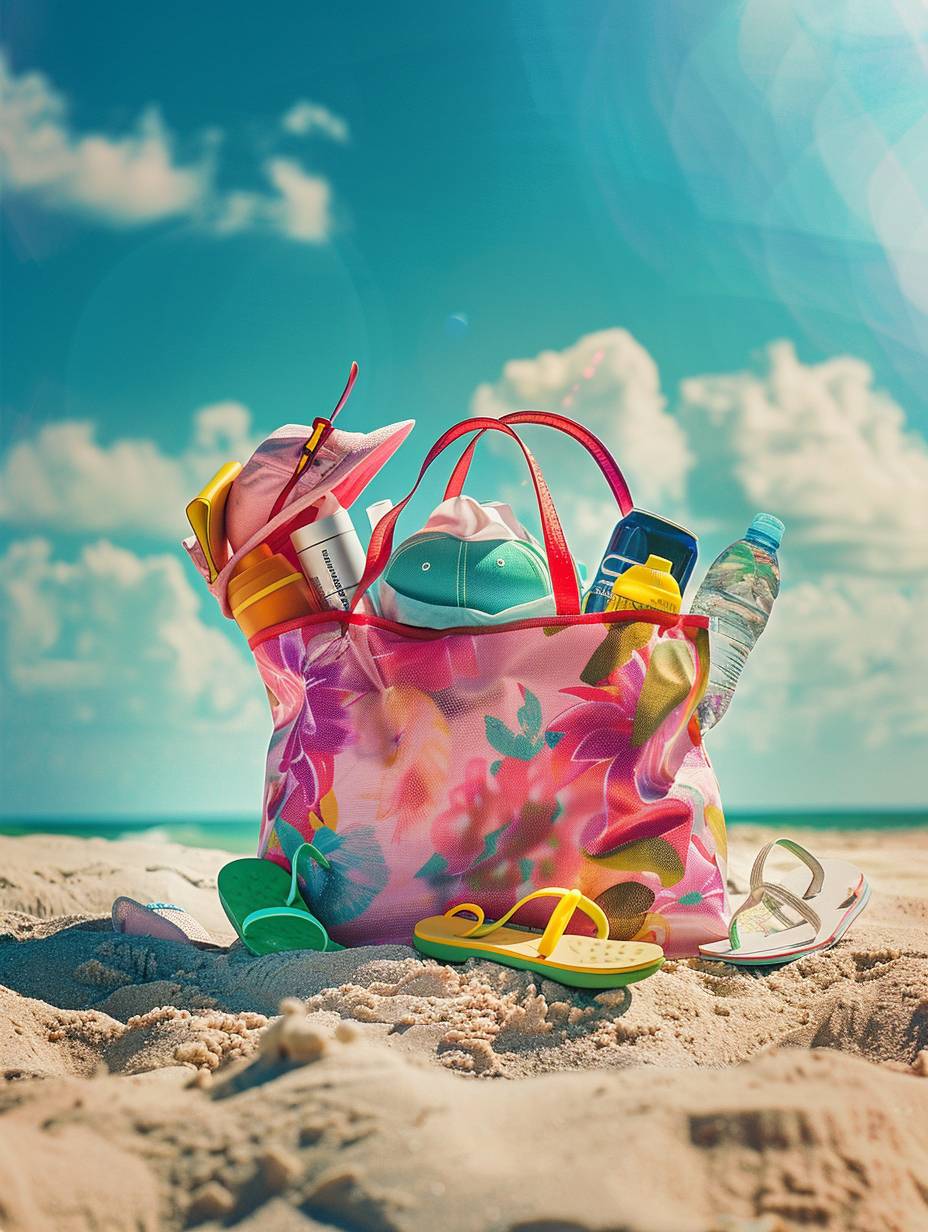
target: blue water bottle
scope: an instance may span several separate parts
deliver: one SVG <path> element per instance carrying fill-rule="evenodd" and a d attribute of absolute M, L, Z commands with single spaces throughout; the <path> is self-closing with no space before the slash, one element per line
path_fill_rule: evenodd
<path fill-rule="evenodd" d="M 616 579 L 634 564 L 644 564 L 651 554 L 671 561 L 671 574 L 677 582 L 682 594 L 694 568 L 697 557 L 697 538 L 684 528 L 643 510 L 634 509 L 617 524 L 609 541 L 593 583 L 585 597 L 584 612 L 605 612 Z"/>

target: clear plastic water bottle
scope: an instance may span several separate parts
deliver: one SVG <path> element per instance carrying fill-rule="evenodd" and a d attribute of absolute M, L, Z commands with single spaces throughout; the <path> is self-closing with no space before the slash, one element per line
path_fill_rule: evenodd
<path fill-rule="evenodd" d="M 719 721 L 727 710 L 748 656 L 764 629 L 780 587 L 780 575 L 777 554 L 785 528 L 783 522 L 771 514 L 759 513 L 754 518 L 744 537 L 727 547 L 711 565 L 692 603 L 691 612 L 710 617 L 710 675 L 705 695 L 698 709 L 701 730 L 705 733 Z"/>

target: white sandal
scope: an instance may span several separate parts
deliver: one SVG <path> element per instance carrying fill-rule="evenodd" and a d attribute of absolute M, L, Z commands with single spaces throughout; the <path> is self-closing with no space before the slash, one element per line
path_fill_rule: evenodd
<path fill-rule="evenodd" d="M 829 948 L 841 938 L 869 901 L 870 887 L 861 871 L 849 862 L 833 859 L 819 860 L 799 844 L 787 838 L 778 838 L 760 850 L 752 868 L 749 894 L 731 917 L 728 939 L 698 947 L 701 957 L 747 966 L 780 964 Z M 776 845 L 784 847 L 799 859 L 812 874 L 808 881 L 806 870 L 798 869 L 780 882 L 768 882 L 763 879 L 763 868 L 770 853 Z"/>

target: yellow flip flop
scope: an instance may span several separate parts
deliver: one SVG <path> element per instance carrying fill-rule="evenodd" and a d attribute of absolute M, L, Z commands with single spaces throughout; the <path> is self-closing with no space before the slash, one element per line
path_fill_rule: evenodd
<path fill-rule="evenodd" d="M 530 970 L 550 979 L 573 987 L 598 989 L 620 987 L 643 979 L 658 971 L 665 957 L 660 946 L 650 943 L 608 940 L 608 920 L 599 905 L 575 889 L 543 888 L 522 897 L 499 921 L 485 922 L 485 911 L 477 904 L 458 904 L 443 915 L 424 918 L 414 928 L 413 945 L 423 954 L 447 961 L 463 963 L 469 958 L 481 958 L 517 968 Z M 559 898 L 543 933 L 506 924 L 527 902 L 543 897 Z M 564 932 L 577 909 L 585 913 L 596 926 L 596 938 Z M 463 917 L 465 912 L 475 917 L 475 921 Z"/>

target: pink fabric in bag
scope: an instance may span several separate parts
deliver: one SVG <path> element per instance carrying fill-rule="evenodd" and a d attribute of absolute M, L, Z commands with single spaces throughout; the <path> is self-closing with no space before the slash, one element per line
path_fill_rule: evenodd
<path fill-rule="evenodd" d="M 268 758 L 259 853 L 288 867 L 293 851 L 308 838 L 327 855 L 331 868 L 307 868 L 304 895 L 333 937 L 343 944 L 409 942 L 415 921 L 464 901 L 477 901 L 493 919 L 533 888 L 574 885 L 602 905 L 613 937 L 656 940 L 671 955 L 695 953 L 698 944 L 726 935 L 726 833 L 716 779 L 701 742 L 696 713 L 709 672 L 706 618 L 652 612 L 580 613 L 574 572 L 549 492 L 533 458 L 506 420 L 473 419 L 446 432 L 427 457 L 421 473 L 443 449 L 466 433 L 499 430 L 519 441 L 535 484 L 559 614 L 517 624 L 437 631 L 400 625 L 358 612 L 320 614 L 259 634 L 251 644 L 271 700 L 274 728 Z M 598 460 L 623 513 L 632 505 L 624 479 L 602 443 L 571 420 L 546 413 L 522 412 L 518 422 L 542 422 L 578 439 Z M 375 527 L 357 599 L 385 568 L 402 502 Z M 543 924 L 548 905 L 526 907 L 524 922 Z"/>

